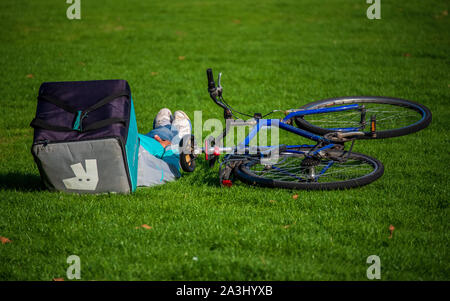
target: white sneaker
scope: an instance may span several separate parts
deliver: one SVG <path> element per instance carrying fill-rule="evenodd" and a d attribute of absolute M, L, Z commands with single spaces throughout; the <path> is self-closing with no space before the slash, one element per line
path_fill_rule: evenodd
<path fill-rule="evenodd" d="M 191 125 L 190 120 L 186 113 L 182 111 L 179 110 L 174 113 L 174 118 L 172 123 L 172 127 L 176 129 L 178 132 L 177 139 L 178 141 L 182 139 L 185 135 L 190 135 L 191 133 Z"/>
<path fill-rule="evenodd" d="M 171 112 L 168 108 L 164 108 L 160 110 L 155 118 L 153 123 L 153 127 L 154 129 L 158 127 L 169 125 L 171 124 L 173 117 Z"/>

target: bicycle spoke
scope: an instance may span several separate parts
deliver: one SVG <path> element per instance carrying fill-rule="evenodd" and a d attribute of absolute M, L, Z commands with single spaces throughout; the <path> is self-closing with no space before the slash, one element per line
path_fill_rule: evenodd
<path fill-rule="evenodd" d="M 331 160 L 322 160 L 317 166 L 311 167 L 306 167 L 301 165 L 305 157 L 286 157 L 279 160 L 282 162 L 271 165 L 255 164 L 250 169 L 257 175 L 266 178 L 281 181 L 303 181 L 326 182 L 335 182 L 360 177 L 369 173 L 373 170 L 373 167 L 366 162 L 355 160 L 350 160 L 343 162 L 334 161 L 330 164 Z M 314 168 L 315 174 L 312 178 L 310 174 L 311 168 Z"/>
<path fill-rule="evenodd" d="M 422 116 L 420 113 L 410 108 L 402 106 L 397 106 L 386 104 L 381 104 L 369 103 L 364 105 L 366 109 L 366 123 L 367 125 L 370 121 L 369 117 L 376 114 L 377 130 L 387 130 L 399 128 L 407 126 L 421 120 Z M 306 121 L 319 127 L 332 129 L 333 128 L 352 128 L 361 126 L 360 122 L 361 116 L 360 111 L 345 111 L 311 115 L 305 115 L 304 118 Z"/>

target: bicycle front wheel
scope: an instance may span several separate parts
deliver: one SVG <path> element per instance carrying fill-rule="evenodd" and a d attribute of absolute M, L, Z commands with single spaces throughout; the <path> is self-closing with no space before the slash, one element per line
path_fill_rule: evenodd
<path fill-rule="evenodd" d="M 317 134 L 324 135 L 331 132 L 342 131 L 341 128 L 355 128 L 362 127 L 361 131 L 365 132 L 364 136 L 356 137 L 359 139 L 375 139 L 395 137 L 410 134 L 426 128 L 430 124 L 432 117 L 431 111 L 423 105 L 412 101 L 396 98 L 361 96 L 354 97 L 345 97 L 322 100 L 310 103 L 300 108 L 303 109 L 309 109 L 330 108 L 343 105 L 354 104 L 364 105 L 366 112 L 363 117 L 360 110 L 351 110 L 308 115 L 296 117 L 295 121 L 298 127 L 308 130 Z M 375 116 L 376 120 L 376 127 L 375 136 L 370 130 L 370 120 L 371 116 Z M 362 126 L 363 121 L 366 126 Z"/>
<path fill-rule="evenodd" d="M 337 150 L 326 151 L 320 158 L 307 156 L 311 148 L 298 148 L 287 150 L 281 153 L 276 161 L 271 164 L 264 162 L 257 158 L 249 159 L 235 169 L 235 175 L 242 181 L 252 185 L 269 187 L 295 189 L 318 190 L 347 189 L 366 185 L 376 180 L 381 177 L 384 171 L 383 164 L 378 160 L 362 154 Z"/>

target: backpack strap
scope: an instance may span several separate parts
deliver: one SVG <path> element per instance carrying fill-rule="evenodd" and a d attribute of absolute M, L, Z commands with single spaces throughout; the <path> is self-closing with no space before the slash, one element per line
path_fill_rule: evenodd
<path fill-rule="evenodd" d="M 74 113 L 78 112 L 72 107 L 61 101 L 60 100 L 47 95 L 39 95 L 38 98 L 38 100 L 45 101 L 51 103 L 60 108 L 68 112 L 76 114 Z"/>
<path fill-rule="evenodd" d="M 99 129 L 106 126 L 116 123 L 122 123 L 126 126 L 126 120 L 122 118 L 110 118 L 103 120 L 99 121 L 89 125 L 84 129 L 82 125 L 83 119 L 87 117 L 89 113 L 109 103 L 115 99 L 125 96 L 129 98 L 130 96 L 129 91 L 122 91 L 108 96 L 100 100 L 93 105 L 82 111 L 81 110 L 77 110 L 63 102 L 58 99 L 52 97 L 47 95 L 39 95 L 37 100 L 45 101 L 51 103 L 60 108 L 68 112 L 75 114 L 76 116 L 73 128 L 57 126 L 52 125 L 41 119 L 35 118 L 30 124 L 31 127 L 36 128 L 40 128 L 55 131 L 75 131 L 84 132 Z"/>
<path fill-rule="evenodd" d="M 82 114 L 88 114 L 88 113 L 98 109 L 99 108 L 105 105 L 115 99 L 121 97 L 125 96 L 129 98 L 130 96 L 129 92 L 127 91 L 122 91 L 108 96 L 100 100 L 96 103 L 90 107 L 84 110 Z"/>
<path fill-rule="evenodd" d="M 116 123 L 121 123 L 126 126 L 126 120 L 122 118 L 112 118 L 101 120 L 92 124 L 91 124 L 86 127 L 85 128 L 76 130 L 76 129 L 68 127 L 58 126 L 52 125 L 41 119 L 37 118 L 34 118 L 30 124 L 31 127 L 35 128 L 39 128 L 53 131 L 66 132 L 77 131 L 82 132 L 86 132 L 99 129 Z"/>
<path fill-rule="evenodd" d="M 125 127 L 126 123 L 126 120 L 122 118 L 110 118 L 108 119 L 100 120 L 100 121 L 93 123 L 85 127 L 81 132 L 85 132 L 99 129 L 109 125 L 117 123 L 122 123 Z"/>
<path fill-rule="evenodd" d="M 73 131 L 74 129 L 67 127 L 58 126 L 52 125 L 43 120 L 38 118 L 34 118 L 30 124 L 31 127 L 35 128 L 39 128 L 53 131 L 66 132 Z"/>
<path fill-rule="evenodd" d="M 130 96 L 129 92 L 127 91 L 122 91 L 108 96 L 100 100 L 96 103 L 93 105 L 82 111 L 83 115 L 98 109 L 99 108 L 117 98 L 125 96 L 129 98 Z M 60 100 L 47 95 L 39 95 L 37 100 L 45 101 L 51 103 L 68 112 L 75 114 L 79 113 L 76 109 Z"/>

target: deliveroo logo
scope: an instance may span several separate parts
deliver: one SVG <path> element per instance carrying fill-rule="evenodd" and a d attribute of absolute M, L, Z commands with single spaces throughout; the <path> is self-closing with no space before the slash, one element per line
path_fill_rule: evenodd
<path fill-rule="evenodd" d="M 75 177 L 63 179 L 64 184 L 67 189 L 78 190 L 90 190 L 92 191 L 96 189 L 99 180 L 98 177 L 97 160 L 93 159 L 85 160 L 86 171 L 83 167 L 81 163 L 74 164 L 70 166 L 74 173 Z"/>

